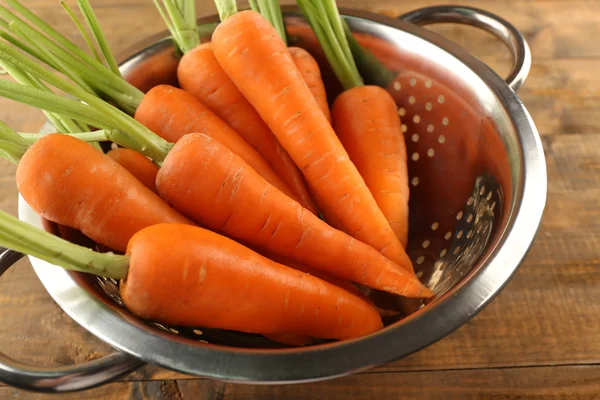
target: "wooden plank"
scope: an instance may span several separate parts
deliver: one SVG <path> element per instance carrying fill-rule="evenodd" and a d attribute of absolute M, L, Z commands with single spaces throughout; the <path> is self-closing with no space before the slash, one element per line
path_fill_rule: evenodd
<path fill-rule="evenodd" d="M 597 270 L 600 265 L 600 207 L 597 200 L 600 195 L 600 153 L 596 150 L 600 145 L 600 135 L 552 135 L 544 140 L 548 155 L 549 197 L 544 222 L 537 241 L 525 262 L 509 285 L 497 299 L 472 321 L 448 337 L 418 353 L 397 362 L 381 367 L 378 371 L 403 371 L 493 367 L 534 366 L 552 364 L 584 364 L 600 362 L 600 353 L 597 333 L 600 329 L 600 321 L 589 316 L 600 315 L 600 302 L 594 301 L 600 280 Z M 106 353 L 109 349 L 72 321 L 49 298 L 27 263 L 23 261 L 15 270 L 9 271 L 3 280 L 0 301 L 0 337 L 1 348 L 11 356 L 39 365 L 69 365 Z M 181 375 L 148 366 L 127 379 L 174 379 Z"/>
<path fill-rule="evenodd" d="M 226 385 L 221 392 L 216 392 L 210 399 L 234 400 L 317 399 L 361 399 L 395 400 L 401 398 L 431 400 L 463 400 L 508 399 L 512 400 L 531 399 L 570 399 L 575 400 L 596 399 L 600 390 L 600 367 L 565 367 L 521 368 L 450 371 L 420 372 L 393 374 L 383 373 L 358 375 L 319 383 L 270 387 L 262 386 Z M 178 381 L 178 385 L 184 399 L 195 399 L 196 387 L 203 388 L 206 383 L 199 381 Z"/>
<path fill-rule="evenodd" d="M 595 57 L 600 56 L 600 48 L 595 41 L 590 39 L 598 36 L 600 32 L 596 17 L 600 11 L 600 3 L 594 0 L 547 0 L 534 2 L 526 0 L 495 1 L 483 0 L 462 0 L 458 4 L 483 9 L 501 16 L 521 30 L 529 42 L 534 55 L 537 59 Z M 129 45 L 148 35 L 164 29 L 164 24 L 155 10 L 153 3 L 140 0 L 129 0 L 125 2 L 116 0 L 101 1 L 97 0 L 92 3 L 102 24 L 110 27 L 107 31 L 107 37 L 112 46 Z M 507 58 L 506 52 L 491 35 L 475 34 L 473 28 L 462 28 L 444 25 L 429 28 L 452 38 L 478 54 Z M 458 3 L 451 0 L 417 0 L 409 2 L 399 2 L 395 0 L 379 0 L 375 2 L 366 2 L 362 0 L 338 0 L 338 4 L 343 7 L 365 9 L 394 17 L 421 7 Z M 33 0 L 27 2 L 27 6 L 39 12 L 42 17 L 61 31 L 76 36 L 76 30 L 71 23 L 64 15 L 59 5 L 45 0 Z M 197 1 L 198 16 L 202 16 L 216 13 L 213 1 Z M 294 0 L 283 0 L 281 4 L 294 4 Z M 248 2 L 239 2 L 241 9 Z"/>
<path fill-rule="evenodd" d="M 323 382 L 296 385 L 274 386 L 237 385 L 201 380 L 188 380 L 145 382 L 124 382 L 111 384 L 82 393 L 60 394 L 60 400 L 86 399 L 91 400 L 101 399 L 204 400 L 288 400 L 313 399 L 396 400 L 400 398 L 419 400 L 540 400 L 552 399 L 587 400 L 597 399 L 600 391 L 600 366 L 564 366 L 557 367 L 519 368 L 393 373 L 362 374 Z M 56 395 L 35 394 L 5 387 L 0 389 L 0 398 L 11 398 L 25 400 L 52 400 Z"/>

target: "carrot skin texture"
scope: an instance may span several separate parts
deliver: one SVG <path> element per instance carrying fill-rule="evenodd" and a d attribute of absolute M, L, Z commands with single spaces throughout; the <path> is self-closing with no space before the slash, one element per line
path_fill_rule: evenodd
<path fill-rule="evenodd" d="M 313 95 L 319 106 L 323 112 L 327 120 L 331 122 L 331 115 L 326 91 L 319 66 L 317 62 L 309 52 L 302 48 L 291 46 L 288 49 L 294 62 L 298 69 L 304 81 Z"/>
<path fill-rule="evenodd" d="M 137 109 L 134 117 L 139 122 L 169 142 L 175 143 L 185 135 L 191 133 L 200 132 L 211 136 L 223 143 L 242 158 L 264 178 L 292 198 L 298 200 L 297 196 L 290 189 L 272 169 L 266 161 L 234 130 L 216 115 L 205 105 L 191 94 L 181 89 L 166 85 L 157 85 L 147 93 Z"/>
<path fill-rule="evenodd" d="M 344 279 L 385 291 L 409 297 L 428 297 L 433 294 L 420 283 L 418 279 L 388 259 L 371 247 L 331 227 L 264 180 L 241 159 L 215 139 L 203 134 L 190 134 L 180 140 L 169 153 L 157 175 L 157 187 L 161 197 L 178 210 L 202 226 L 258 248 L 262 248 L 290 258 L 309 267 L 322 270 Z"/>
<path fill-rule="evenodd" d="M 177 224 L 161 224 L 144 229 L 132 238 L 127 251 L 131 261 L 128 275 L 121 285 L 121 297 L 128 308 L 140 317 L 167 324 L 225 329 L 261 334 L 288 333 L 324 338 L 347 339 L 366 335 L 383 328 L 380 316 L 372 307 L 361 299 L 319 279 L 276 263 L 256 253 L 233 240 L 201 228 Z"/>
<path fill-rule="evenodd" d="M 116 148 L 105 154 L 118 163 L 134 176 L 145 186 L 157 194 L 156 183 L 156 176 L 158 172 L 158 167 L 150 160 L 142 154 L 133 150 L 125 148 Z"/>
<path fill-rule="evenodd" d="M 212 43 L 215 55 L 222 67 L 262 117 L 304 175 L 320 209 L 329 209 L 344 226 L 350 235 L 376 249 L 396 263 L 401 265 L 414 275 L 412 263 L 403 248 L 356 168 L 303 80 L 284 43 L 270 23 L 259 14 L 251 10 L 238 12 L 218 25 L 213 34 Z"/>
<path fill-rule="evenodd" d="M 199 46 L 183 55 L 177 70 L 178 78 L 181 88 L 195 97 L 210 109 L 233 129 L 265 159 L 284 182 L 297 196 L 303 206 L 312 212 L 317 213 L 316 205 L 309 192 L 302 175 L 283 147 L 279 143 L 268 127 L 252 106 L 244 97 L 215 59 L 210 42 Z"/>
<path fill-rule="evenodd" d="M 314 276 L 320 279 L 337 286 L 357 296 L 370 303 L 372 301 L 366 297 L 356 286 L 346 280 L 342 279 L 323 271 L 308 267 L 284 256 L 271 252 L 258 251 L 260 254 L 276 262 L 297 270 Z"/>
<path fill-rule="evenodd" d="M 401 123 L 394 100 L 385 89 L 371 85 L 357 87 L 343 92 L 335 101 L 332 107 L 333 126 L 339 138 L 362 177 L 399 240 L 405 248 L 408 240 L 409 210 L 409 188 L 405 139 L 401 127 Z"/>
<path fill-rule="evenodd" d="M 17 167 L 16 180 L 19 191 L 27 203 L 40 215 L 50 221 L 79 230 L 94 241 L 111 249 L 124 252 L 131 237 L 143 228 L 160 223 L 170 223 L 193 224 L 192 222 L 167 205 L 160 197 L 142 184 L 124 168 L 89 144 L 78 139 L 63 134 L 49 134 L 35 142 L 24 155 Z"/>

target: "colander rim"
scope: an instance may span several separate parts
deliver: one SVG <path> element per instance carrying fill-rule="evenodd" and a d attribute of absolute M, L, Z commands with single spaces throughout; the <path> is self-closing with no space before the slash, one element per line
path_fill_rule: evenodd
<path fill-rule="evenodd" d="M 354 29 L 353 19 L 369 24 L 379 24 L 401 30 L 433 44 L 458 60 L 480 77 L 504 105 L 517 130 L 522 152 L 523 182 L 517 194 L 518 202 L 513 209 L 506 230 L 496 246 L 481 262 L 477 272 L 442 301 L 396 324 L 364 338 L 299 349 L 241 349 L 213 345 L 191 346 L 180 340 L 173 340 L 166 335 L 143 329 L 126 321 L 115 311 L 75 283 L 70 273 L 37 258 L 30 257 L 34 270 L 50 295 L 67 314 L 90 332 L 115 348 L 149 363 L 180 372 L 233 382 L 260 384 L 293 383 L 321 380 L 346 375 L 396 360 L 432 344 L 462 326 L 486 306 L 505 286 L 516 271 L 529 250 L 538 231 L 546 201 L 547 177 L 542 144 L 531 117 L 518 97 L 496 73 L 461 47 L 434 33 L 418 26 L 370 12 L 340 8 L 340 14 L 350 17 L 349 26 Z M 128 57 L 121 65 L 125 65 L 167 40 L 168 32 L 164 31 L 139 43 L 144 49 Z M 41 226 L 41 220 L 19 194 L 19 219 Z M 285 17 L 300 16 L 296 6 L 283 6 Z M 65 297 L 65 290 L 78 290 L 77 301 Z M 218 16 L 213 15 L 198 19 L 200 23 L 217 22 Z"/>

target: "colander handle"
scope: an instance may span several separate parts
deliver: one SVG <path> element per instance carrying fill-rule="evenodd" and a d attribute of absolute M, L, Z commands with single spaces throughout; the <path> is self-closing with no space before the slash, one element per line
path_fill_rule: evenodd
<path fill-rule="evenodd" d="M 0 380 L 6 384 L 23 389 L 36 392 L 57 393 L 78 391 L 98 386 L 128 373 L 141 366 L 143 362 L 123 353 L 114 353 L 86 363 L 67 367 L 47 368 L 38 368 L 23 364 L 0 352 Z M 0 247 L 0 276 L 25 255 L 18 252 Z"/>
<path fill-rule="evenodd" d="M 487 11 L 471 7 L 455 6 L 432 6 L 418 9 L 402 15 L 397 18 L 421 26 L 440 23 L 456 23 L 476 27 L 491 33 L 503 41 L 510 51 L 513 57 L 513 69 L 505 79 L 510 87 L 516 92 L 522 87 L 529 73 L 531 66 L 531 54 L 530 49 L 523 35 L 512 24 L 500 17 Z"/>

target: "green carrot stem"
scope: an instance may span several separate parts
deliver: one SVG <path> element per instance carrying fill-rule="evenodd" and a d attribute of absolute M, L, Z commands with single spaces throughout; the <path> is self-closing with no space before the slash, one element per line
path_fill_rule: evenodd
<path fill-rule="evenodd" d="M 48 111 L 43 111 L 58 132 L 66 133 L 73 132 L 77 132 L 89 130 L 89 127 L 85 124 L 72 119 L 60 114 L 56 114 Z M 9 63 L 0 60 L 0 65 L 18 82 L 24 85 L 42 90 L 49 93 L 52 93 L 50 89 L 41 81 L 37 78 L 30 75 L 17 68 L 14 67 Z M 100 150 L 99 144 L 94 143 L 92 144 Z"/>
<path fill-rule="evenodd" d="M 137 108 L 141 100 L 137 96 L 133 97 L 130 94 L 122 92 L 118 87 L 113 86 L 113 83 L 103 79 L 98 79 L 96 80 L 88 80 L 93 86 L 96 93 L 101 92 L 105 98 L 106 97 L 112 100 L 118 108 L 130 115 L 134 115 Z M 58 57 L 73 71 L 85 71 L 84 73 L 78 72 L 77 73 L 87 76 L 93 76 L 94 70 L 87 66 L 77 62 L 77 60 L 59 55 Z M 123 80 L 119 82 L 129 84 Z M 111 76 L 114 78 L 120 79 L 113 75 Z"/>
<path fill-rule="evenodd" d="M 106 141 L 109 137 L 113 136 L 112 130 L 100 130 L 85 132 L 76 132 L 65 134 L 86 142 L 95 142 Z M 36 142 L 45 136 L 47 134 L 35 133 L 21 133 L 20 131 L 19 136 L 23 139 L 30 145 Z"/>
<path fill-rule="evenodd" d="M 106 141 L 111 141 L 127 148 L 134 149 L 137 145 L 135 141 L 127 135 L 117 130 L 111 129 L 96 130 L 98 131 L 68 133 L 67 135 L 92 144 L 98 144 L 95 142 Z M 45 136 L 45 134 L 23 133 L 18 133 L 22 138 L 26 140 L 29 145 L 33 144 L 38 140 Z"/>
<path fill-rule="evenodd" d="M 29 142 L 24 138 L 0 120 L 0 139 L 21 145 L 28 146 Z"/>
<path fill-rule="evenodd" d="M 155 5 L 168 28 L 177 46 L 180 50 L 184 54 L 192 50 L 200 44 L 196 21 L 195 0 L 154 0 Z"/>
<path fill-rule="evenodd" d="M 129 265 L 129 257 L 112 253 L 99 253 L 85 247 L 74 244 L 26 223 L 3 211 L 0 211 L 0 245 L 22 253 L 30 255 L 66 269 L 117 279 L 122 279 L 126 277 Z"/>
<path fill-rule="evenodd" d="M 0 65 L 3 69 L 7 73 L 14 79 L 19 83 L 33 87 L 36 87 L 30 76 L 26 73 L 19 69 L 14 67 L 9 63 L 7 63 L 0 59 Z M 67 129 L 66 128 L 61 120 L 52 113 L 47 111 L 42 111 L 59 132 Z"/>
<path fill-rule="evenodd" d="M 91 65 L 101 64 L 82 50 L 74 43 L 62 35 L 51 26 L 24 6 L 17 0 L 5 0 L 12 8 L 16 10 L 26 19 L 32 22 L 32 24 L 46 34 L 50 38 L 71 52 L 75 55 Z M 0 16 L 7 20 L 23 20 L 5 8 L 0 6 Z"/>
<path fill-rule="evenodd" d="M 0 140 L 0 157 L 4 158 L 13 163 L 18 164 L 20 160 L 27 150 L 28 147 L 14 143 L 1 139 Z"/>
<path fill-rule="evenodd" d="M 90 93 L 96 94 L 93 88 L 65 63 L 60 58 L 55 56 L 48 48 L 47 46 L 51 45 L 52 42 L 21 21 L 16 20 L 9 23 L 11 31 L 29 41 L 30 45 L 37 51 L 49 59 L 56 65 L 58 70 L 62 72 L 84 89 Z"/>
<path fill-rule="evenodd" d="M 23 51 L 40 60 L 56 70 L 58 67 L 52 63 L 52 60 L 48 59 L 42 54 L 22 41 L 18 39 L 9 33 L 10 29 L 9 25 L 6 21 L 0 20 L 0 27 L 5 30 L 0 30 L 0 36 L 8 42 L 15 46 L 19 48 Z"/>
<path fill-rule="evenodd" d="M 113 92 L 120 92 L 120 97 L 114 100 L 117 105 L 126 110 L 129 114 L 133 113 L 145 95 L 139 90 L 108 69 L 100 62 L 80 49 L 72 42 L 63 36 L 44 21 L 30 11 L 16 0 L 6 0 L 10 5 L 17 10 L 38 29 L 41 33 L 34 29 L 26 22 L 4 7 L 0 6 L 0 17 L 10 21 L 19 21 L 34 31 L 31 35 L 45 38 L 44 44 L 54 54 L 58 56 L 72 68 L 84 80 L 90 85 L 97 88 L 109 86 L 113 88 Z M 47 59 L 32 55 L 60 72 L 67 74 Z M 111 94 L 104 93 L 109 97 Z"/>
<path fill-rule="evenodd" d="M 225 20 L 233 15 L 238 12 L 237 7 L 236 0 L 214 0 L 216 6 L 218 11 L 219 15 L 221 21 L 225 21 Z"/>
<path fill-rule="evenodd" d="M 309 22 L 323 49 L 331 66 L 342 85 L 347 89 L 363 85 L 365 85 L 360 75 L 352 54 L 337 7 L 334 0 L 296 0 L 299 7 Z"/>
<path fill-rule="evenodd" d="M 344 30 L 350 46 L 351 51 L 358 69 L 366 84 L 375 85 L 386 88 L 395 78 L 395 74 L 379 61 L 372 52 L 362 46 L 354 36 L 351 31 L 345 19 L 343 19 Z"/>
<path fill-rule="evenodd" d="M 126 134 L 138 144 L 134 149 L 146 155 L 158 163 L 162 162 L 173 145 L 160 137 L 122 111 L 80 88 L 63 80 L 4 43 L 0 43 L 0 58 L 45 81 L 55 87 L 88 104 L 85 104 L 56 95 L 20 85 L 9 87 L 10 82 L 2 81 L 2 96 L 49 111 L 60 113 L 76 119 L 98 128 L 111 129 L 116 129 Z"/>
<path fill-rule="evenodd" d="M 120 107 L 130 114 L 134 113 L 143 96 L 141 92 L 137 93 L 128 89 L 131 85 L 105 69 L 105 76 L 100 77 L 94 69 L 72 57 L 68 52 L 61 48 L 32 28 L 20 21 L 15 20 L 10 23 L 11 30 L 20 36 L 28 40 L 35 49 L 44 56 L 44 59 L 50 60 L 52 67 L 66 75 L 88 92 L 98 96 L 99 91 L 105 93 L 117 103 Z"/>
<path fill-rule="evenodd" d="M 74 12 L 71 8 L 66 2 L 65 0 L 60 0 L 61 5 L 67 14 L 73 22 L 80 33 L 80 34 L 85 41 L 88 47 L 97 61 L 102 62 L 102 58 L 101 57 L 88 34 L 85 30 L 82 23 L 76 16 Z"/>
<path fill-rule="evenodd" d="M 29 147 L 28 141 L 14 131 L 0 120 L 0 155 L 12 162 L 17 164 Z"/>
<path fill-rule="evenodd" d="M 255 0 L 251 2 L 251 8 L 256 11 L 260 12 L 273 26 L 277 31 L 284 42 L 288 44 L 286 32 L 280 5 L 278 0 Z"/>
<path fill-rule="evenodd" d="M 77 3 L 90 29 L 100 48 L 108 66 L 113 73 L 118 77 L 122 77 L 117 63 L 104 34 L 101 28 L 98 20 L 88 0 L 77 0 Z"/>
<path fill-rule="evenodd" d="M 118 130 L 122 131 L 120 136 L 114 133 L 108 139 L 114 142 L 142 153 L 158 163 L 162 162 L 173 145 L 152 133 L 136 121 L 105 103 L 105 108 L 90 104 L 86 104 L 50 93 L 45 92 L 35 88 L 28 87 L 0 79 L 0 96 L 45 110 L 65 115 L 82 121 L 92 126 L 113 131 Z M 150 136 L 144 132 L 150 132 Z"/>

